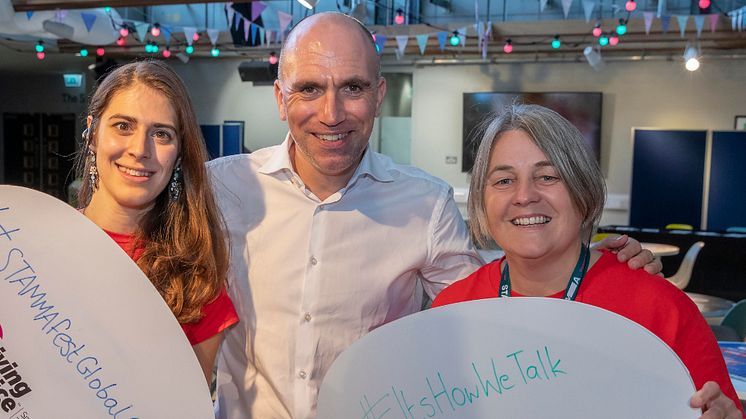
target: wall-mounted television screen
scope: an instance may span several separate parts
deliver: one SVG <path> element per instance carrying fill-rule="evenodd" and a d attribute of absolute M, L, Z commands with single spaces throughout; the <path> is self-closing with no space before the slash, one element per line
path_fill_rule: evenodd
<path fill-rule="evenodd" d="M 463 113 L 462 172 L 469 172 L 473 166 L 475 153 L 478 148 L 483 129 L 482 122 L 491 115 L 498 114 L 505 106 L 515 103 L 537 104 L 551 109 L 557 112 L 574 124 L 584 136 L 586 143 L 597 160 L 600 161 L 602 93 L 598 92 L 564 92 L 532 93 L 500 92 L 486 92 L 482 93 L 463 93 Z"/>

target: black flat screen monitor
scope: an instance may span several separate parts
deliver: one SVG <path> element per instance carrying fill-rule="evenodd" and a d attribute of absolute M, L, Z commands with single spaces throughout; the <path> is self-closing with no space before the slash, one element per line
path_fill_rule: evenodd
<path fill-rule="evenodd" d="M 557 112 L 574 124 L 584 136 L 586 143 L 597 160 L 600 161 L 602 93 L 598 92 L 562 92 L 540 93 L 492 92 L 482 93 L 463 93 L 463 113 L 462 172 L 469 172 L 474 164 L 474 158 L 481 139 L 483 128 L 482 124 L 487 118 L 500 112 L 504 107 L 514 103 L 537 104 L 551 109 Z"/>

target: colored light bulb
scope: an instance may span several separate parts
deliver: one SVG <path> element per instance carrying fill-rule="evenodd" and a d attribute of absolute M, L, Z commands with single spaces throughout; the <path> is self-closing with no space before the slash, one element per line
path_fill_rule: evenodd
<path fill-rule="evenodd" d="M 513 49 L 512 43 L 511 40 L 507 40 L 503 48 L 504 52 L 507 54 L 508 54 L 512 53 Z"/>
<path fill-rule="evenodd" d="M 609 38 L 605 35 L 604 35 L 599 38 L 599 43 L 601 46 L 605 46 L 609 44 Z"/>
<path fill-rule="evenodd" d="M 38 51 L 36 54 L 37 59 L 42 60 L 45 58 L 45 53 L 42 51 Z"/>
<path fill-rule="evenodd" d="M 274 52 L 271 52 L 269 58 L 269 63 L 273 65 L 277 64 L 278 60 L 278 58 Z"/>
<path fill-rule="evenodd" d="M 705 9 L 711 6 L 711 1 L 709 0 L 700 0 L 698 4 L 701 9 Z"/>
<path fill-rule="evenodd" d="M 456 46 L 459 45 L 460 40 L 458 35 L 454 31 L 454 34 L 450 37 L 449 41 L 452 46 Z"/>
<path fill-rule="evenodd" d="M 557 49 L 559 49 L 561 46 L 561 41 L 559 40 L 559 36 L 555 36 L 555 37 L 551 44 L 552 48 Z"/>
<path fill-rule="evenodd" d="M 600 26 L 597 25 L 597 26 L 593 28 L 592 33 L 594 37 L 599 37 L 601 36 L 603 32 Z"/>
<path fill-rule="evenodd" d="M 614 46 L 616 46 L 619 42 L 619 37 L 617 36 L 613 36 L 609 38 L 609 45 Z"/>
<path fill-rule="evenodd" d="M 103 56 L 105 53 L 105 49 L 102 47 L 98 47 L 96 51 L 97 56 Z"/>
<path fill-rule="evenodd" d="M 404 15 L 402 9 L 397 9 L 397 13 L 394 19 L 394 21 L 397 25 L 401 25 L 403 24 L 405 20 Z"/>
<path fill-rule="evenodd" d="M 192 45 L 188 45 L 185 49 L 186 54 L 192 54 L 194 51 L 194 47 Z"/>
<path fill-rule="evenodd" d="M 150 32 L 153 37 L 157 37 L 160 35 L 161 31 L 160 27 L 158 23 L 156 23 L 151 27 L 151 31 Z"/>
<path fill-rule="evenodd" d="M 628 12 L 631 12 L 635 10 L 637 6 L 635 1 L 634 0 L 630 0 L 626 2 L 625 7 Z"/>
<path fill-rule="evenodd" d="M 84 48 L 80 50 L 79 54 L 83 57 L 87 57 L 88 55 L 88 50 Z"/>
<path fill-rule="evenodd" d="M 199 40 L 200 36 L 196 31 L 192 37 L 192 40 L 196 42 L 197 41 Z"/>
<path fill-rule="evenodd" d="M 211 53 L 212 57 L 218 57 L 220 53 L 220 51 L 217 47 L 213 47 L 211 50 Z"/>
<path fill-rule="evenodd" d="M 129 31 L 128 28 L 124 27 L 122 27 L 121 29 L 120 27 L 119 33 L 121 37 L 126 37 L 129 35 Z"/>
<path fill-rule="evenodd" d="M 164 58 L 169 58 L 171 56 L 171 52 L 168 48 L 164 50 L 163 53 L 162 52 Z"/>
<path fill-rule="evenodd" d="M 116 42 L 117 45 L 120 46 L 124 46 L 125 44 L 125 39 L 123 37 L 119 37 Z"/>
<path fill-rule="evenodd" d="M 44 47 L 42 42 L 40 41 L 36 44 L 35 48 L 36 52 L 42 52 L 44 51 Z"/>
<path fill-rule="evenodd" d="M 624 24 L 620 23 L 616 28 L 616 32 L 618 35 L 622 35 L 626 34 L 627 30 L 626 24 Z"/>

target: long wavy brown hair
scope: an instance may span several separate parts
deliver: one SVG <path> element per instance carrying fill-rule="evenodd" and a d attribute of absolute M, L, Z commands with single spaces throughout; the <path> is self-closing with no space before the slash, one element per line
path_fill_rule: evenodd
<path fill-rule="evenodd" d="M 153 207 L 140 221 L 136 235 L 136 242 L 144 244 L 144 252 L 136 263 L 156 288 L 180 323 L 189 323 L 202 319 L 201 308 L 215 299 L 225 286 L 228 263 L 228 250 L 225 238 L 223 222 L 215 201 L 204 163 L 207 158 L 207 153 L 186 87 L 177 74 L 165 64 L 158 61 L 140 61 L 124 65 L 111 72 L 100 84 L 91 99 L 87 115 L 93 118 L 92 132 L 88 133 L 78 157 L 78 175 L 83 181 L 77 198 L 82 208 L 88 205 L 95 190 L 88 177 L 91 161 L 86 156 L 90 142 L 95 140 L 99 119 L 115 95 L 138 82 L 161 93 L 168 98 L 177 116 L 177 135 L 179 140 L 182 175 L 182 191 L 176 201 L 170 200 L 167 186 L 158 196 Z"/>

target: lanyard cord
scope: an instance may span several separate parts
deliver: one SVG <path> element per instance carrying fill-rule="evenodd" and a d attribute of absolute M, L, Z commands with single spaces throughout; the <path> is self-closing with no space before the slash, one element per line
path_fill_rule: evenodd
<path fill-rule="evenodd" d="M 569 280 L 562 299 L 571 300 L 575 300 L 582 281 L 587 271 L 590 259 L 590 252 L 588 246 L 582 244 L 579 258 L 572 275 Z M 500 297 L 509 297 L 511 288 L 509 270 L 506 259 L 505 267 L 502 273 L 500 283 Z"/>

